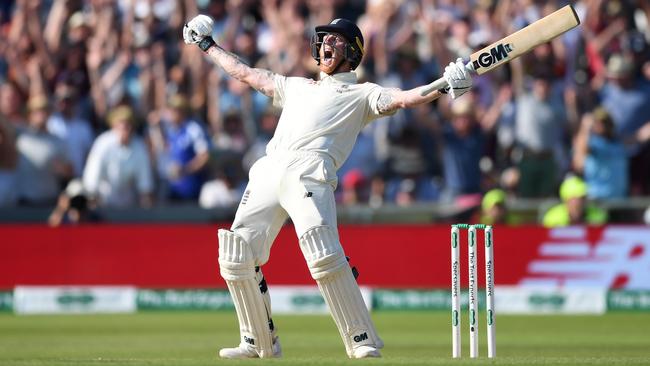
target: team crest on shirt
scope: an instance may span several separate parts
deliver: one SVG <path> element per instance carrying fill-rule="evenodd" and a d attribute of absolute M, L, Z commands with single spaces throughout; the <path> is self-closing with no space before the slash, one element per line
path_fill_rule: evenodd
<path fill-rule="evenodd" d="M 344 84 L 340 86 L 336 89 L 336 92 L 340 94 L 341 94 L 350 90 L 348 84 Z"/>

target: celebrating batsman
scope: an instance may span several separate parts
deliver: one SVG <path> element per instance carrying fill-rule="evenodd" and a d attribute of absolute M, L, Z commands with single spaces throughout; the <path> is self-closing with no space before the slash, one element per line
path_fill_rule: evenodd
<path fill-rule="evenodd" d="M 455 99 L 471 88 L 472 80 L 460 59 L 449 64 L 443 72 L 448 88 L 424 93 L 426 86 L 405 90 L 384 88 L 372 83 L 357 84 L 356 69 L 364 55 L 364 39 L 358 27 L 347 19 L 336 19 L 327 25 L 317 26 L 311 42 L 311 53 L 320 68 L 320 80 L 278 75 L 270 71 L 250 67 L 215 43 L 211 36 L 213 21 L 208 16 L 198 15 L 185 25 L 183 35 L 186 44 L 195 44 L 231 76 L 273 99 L 273 104 L 283 109 L 276 131 L 266 149 L 266 155 L 257 161 L 249 171 L 249 181 L 230 230 L 218 230 L 220 274 L 226 282 L 234 302 L 239 322 L 241 341 L 237 347 L 221 349 L 219 355 L 224 358 L 280 357 L 281 348 L 271 316 L 270 296 L 260 267 L 268 261 L 272 243 L 286 219 L 291 217 L 307 265 L 329 308 L 350 358 L 379 357 L 383 342 L 377 333 L 345 255 L 338 236 L 334 192 L 337 182 L 337 170 L 350 154 L 358 134 L 371 120 L 394 113 L 399 109 L 430 102 L 447 92 Z"/>

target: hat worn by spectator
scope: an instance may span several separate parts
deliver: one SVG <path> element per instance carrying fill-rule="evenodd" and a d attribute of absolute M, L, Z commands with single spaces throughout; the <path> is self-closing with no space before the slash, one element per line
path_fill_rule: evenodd
<path fill-rule="evenodd" d="M 88 22 L 87 16 L 81 11 L 77 11 L 70 17 L 67 24 L 69 29 L 72 29 L 80 27 L 85 27 L 89 25 Z"/>
<path fill-rule="evenodd" d="M 351 169 L 343 178 L 343 184 L 344 188 L 351 189 L 356 189 L 361 187 L 365 183 L 366 179 L 364 175 L 360 169 Z"/>
<path fill-rule="evenodd" d="M 612 78 L 623 78 L 631 75 L 633 71 L 634 67 L 634 63 L 630 58 L 625 56 L 621 54 L 613 54 L 608 60 L 606 70 L 607 68 L 607 77 Z"/>
<path fill-rule="evenodd" d="M 573 176 L 564 180 L 560 187 L 560 198 L 565 202 L 571 199 L 575 198 L 579 198 L 586 197 L 587 193 L 587 185 L 580 177 Z"/>
<path fill-rule="evenodd" d="M 499 189 L 492 189 L 485 194 L 482 201 L 481 206 L 484 211 L 488 211 L 489 210 L 496 205 L 500 204 L 504 204 L 506 199 L 506 194 L 503 190 Z"/>

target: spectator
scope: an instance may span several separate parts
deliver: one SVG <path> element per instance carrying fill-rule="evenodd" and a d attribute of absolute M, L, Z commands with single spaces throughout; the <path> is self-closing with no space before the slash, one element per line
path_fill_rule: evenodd
<path fill-rule="evenodd" d="M 606 223 L 608 218 L 607 212 L 587 201 L 588 186 L 582 179 L 576 176 L 570 176 L 563 181 L 560 187 L 560 197 L 563 202 L 550 208 L 545 214 L 543 218 L 543 225 L 546 227 L 557 227 L 573 225 L 602 225 Z"/>
<path fill-rule="evenodd" d="M 606 108 L 616 127 L 615 132 L 624 140 L 633 139 L 644 125 L 650 121 L 650 81 L 636 76 L 636 67 L 633 60 L 629 57 L 621 54 L 613 54 L 607 62 L 607 81 L 601 91 L 602 105 Z M 650 194 L 650 146 L 638 143 L 628 146 L 630 157 L 630 186 L 632 195 L 639 195 Z"/>
<path fill-rule="evenodd" d="M 609 199 L 622 198 L 627 195 L 628 183 L 628 157 L 623 143 L 616 137 L 613 122 L 605 108 L 599 107 L 591 113 L 583 116 L 580 128 L 575 138 L 574 145 L 573 165 L 575 170 L 583 175 L 588 188 L 587 196 L 591 199 Z"/>
<path fill-rule="evenodd" d="M 20 161 L 18 167 L 18 190 L 19 202 L 24 205 L 37 206 L 54 205 L 64 182 L 71 178 L 73 170 L 63 141 L 48 132 L 46 124 L 50 114 L 50 105 L 45 95 L 37 95 L 30 98 L 27 105 L 28 113 L 28 127 L 18 135 L 16 146 L 20 155 Z"/>
<path fill-rule="evenodd" d="M 60 194 L 57 205 L 48 218 L 48 224 L 53 227 L 57 227 L 63 225 L 76 225 L 84 223 L 95 223 L 100 221 L 100 217 L 94 209 L 94 205 L 90 202 L 84 189 L 81 179 L 72 179 L 69 183 L 64 191 Z"/>
<path fill-rule="evenodd" d="M 481 204 L 482 215 L 480 220 L 482 224 L 490 225 L 501 224 L 506 224 L 508 219 L 506 203 L 506 193 L 500 189 L 496 188 L 487 192 L 483 197 Z"/>
<path fill-rule="evenodd" d="M 221 168 L 213 167 L 215 178 L 207 182 L 202 186 L 199 198 L 199 206 L 204 209 L 223 208 L 231 208 L 236 207 L 244 192 L 245 186 L 242 182 L 239 167 L 229 166 Z"/>
<path fill-rule="evenodd" d="M 384 164 L 384 175 L 386 182 L 386 199 L 391 202 L 399 202 L 400 205 L 407 206 L 418 200 L 425 201 L 433 201 L 438 199 L 439 191 L 432 181 L 432 177 L 429 173 L 422 133 L 412 123 L 404 127 L 394 139 L 390 141 L 387 160 Z"/>
<path fill-rule="evenodd" d="M 27 128 L 27 121 L 23 107 L 25 104 L 25 98 L 17 86 L 9 82 L 0 83 L 0 115 L 10 124 L 15 128 Z"/>
<path fill-rule="evenodd" d="M 504 84 L 498 88 L 496 95 L 490 106 L 483 114 L 479 115 L 480 123 L 490 134 L 489 138 L 493 146 L 491 156 L 493 162 L 498 169 L 504 169 L 510 166 L 512 162 L 511 157 L 515 139 L 515 101 L 513 97 L 512 85 L 508 84 Z"/>
<path fill-rule="evenodd" d="M 165 112 L 170 95 L 187 95 L 191 115 L 203 130 L 203 121 L 209 122 L 208 151 L 211 142 L 216 142 L 217 177 L 224 178 L 224 165 L 240 164 L 245 149 L 247 168 L 268 142 L 266 121 L 267 98 L 213 68 L 197 48 L 183 47 L 179 35 L 186 19 L 199 12 L 207 12 L 215 19 L 214 36 L 224 48 L 241 55 L 251 64 L 294 76 L 317 77 L 317 69 L 304 49 L 310 44 L 304 29 L 344 15 L 357 19 L 367 41 L 363 63 L 358 69 L 359 79 L 402 88 L 424 83 L 456 55 L 467 55 L 536 20 L 565 3 L 532 1 L 370 1 L 355 3 L 336 1 L 134 1 L 26 0 L 2 2 L 0 38 L 0 117 L 14 129 L 16 136 L 28 127 L 26 107 L 28 96 L 51 95 L 55 112 L 47 122 L 49 132 L 63 139 L 74 169 L 72 176 L 80 176 L 93 135 L 105 128 L 102 124 L 115 105 L 128 104 L 151 124 L 148 134 L 157 164 L 156 184 L 161 201 L 169 196 L 170 173 L 178 175 L 180 163 L 169 164 L 171 154 L 170 135 L 181 136 Z M 400 203 L 438 199 L 439 190 L 457 196 L 459 178 L 470 183 L 477 196 L 484 188 L 500 185 L 510 197 L 552 197 L 571 161 L 587 181 L 589 198 L 650 195 L 650 145 L 644 137 L 650 135 L 650 79 L 650 7 L 647 0 L 574 1 L 582 25 L 522 58 L 521 68 L 514 62 L 475 79 L 475 101 L 470 108 L 481 129 L 474 130 L 471 139 L 456 139 L 446 146 L 440 136 L 455 130 L 439 123 L 451 115 L 445 99 L 422 108 L 399 112 L 366 128 L 341 172 L 337 197 L 342 200 L 346 171 L 361 169 L 364 179 L 361 188 L 353 173 L 347 181 L 361 193 L 353 200 L 365 204 L 368 189 L 374 207 L 400 196 Z M 606 108 L 614 127 L 613 139 L 608 139 L 595 130 L 586 136 L 580 126 L 599 104 Z M 385 182 L 377 171 L 390 155 L 393 168 L 419 165 L 420 175 L 395 170 Z M 180 200 L 195 199 L 205 176 L 205 166 L 190 185 L 193 191 L 173 194 Z M 482 141 L 483 165 L 483 171 L 474 170 L 474 163 L 462 159 L 476 152 L 472 141 Z M 409 151 L 402 143 L 403 131 L 415 134 L 420 146 Z M 0 157 L 0 175 L 11 172 L 11 153 Z M 598 154 L 602 147 L 618 149 L 622 142 L 627 154 Z M 396 154 L 420 150 L 406 161 L 395 161 Z M 224 118 L 234 111 L 241 120 L 232 124 Z M 622 170 L 627 164 L 628 180 L 610 169 Z M 56 189 L 68 178 L 57 175 Z M 445 179 L 442 187 L 434 180 L 441 174 Z M 607 187 L 616 193 L 594 193 Z M 183 176 L 177 183 L 194 179 Z M 462 175 L 472 173 L 474 182 Z M 38 176 L 29 176 L 30 182 L 38 181 Z M 80 120 L 91 128 L 78 127 Z M 421 194 L 424 181 L 428 194 Z M 607 169 L 614 178 L 605 179 Z M 573 159 L 564 156 L 571 150 Z M 598 163 L 593 171 L 591 161 Z"/>
<path fill-rule="evenodd" d="M 479 163 L 484 151 L 485 137 L 477 121 L 472 108 L 471 94 L 455 101 L 451 107 L 451 122 L 443 127 L 442 135 L 443 145 L 443 169 L 445 181 L 445 199 L 450 202 L 461 196 L 466 195 L 478 194 L 481 190 L 481 174 Z"/>
<path fill-rule="evenodd" d="M 357 137 L 357 140 L 348 159 L 338 171 L 339 184 L 337 188 L 337 198 L 343 205 L 350 204 L 366 203 L 370 197 L 368 191 L 370 179 L 378 175 L 380 167 L 375 140 L 376 125 L 371 125 L 365 127 Z"/>
<path fill-rule="evenodd" d="M 15 129 L 11 124 L 0 116 L 0 207 L 9 207 L 14 206 L 17 200 L 16 191 L 16 185 L 17 175 L 16 170 L 18 162 L 18 154 L 16 148 L 16 134 Z"/>
<path fill-rule="evenodd" d="M 252 166 L 258 159 L 266 154 L 266 147 L 273 135 L 279 121 L 280 112 L 276 107 L 269 106 L 261 118 L 260 127 L 260 131 L 244 155 L 243 160 L 243 167 L 246 173 L 248 172 Z"/>
<path fill-rule="evenodd" d="M 63 140 L 65 144 L 74 169 L 73 173 L 75 177 L 80 177 L 83 173 L 83 169 L 86 159 L 94 138 L 90 122 L 84 119 L 80 118 L 76 111 L 78 104 L 77 92 L 73 87 L 64 83 L 57 84 L 55 92 L 56 110 L 49 118 L 47 122 L 47 128 L 49 132 Z"/>
<path fill-rule="evenodd" d="M 223 120 L 223 129 L 215 134 L 212 139 L 214 146 L 217 151 L 225 152 L 232 155 L 237 155 L 240 160 L 248 148 L 248 139 L 244 130 L 244 127 L 242 115 L 238 110 L 234 109 L 225 113 Z"/>
<path fill-rule="evenodd" d="M 622 54 L 614 54 L 608 59 L 606 71 L 607 81 L 601 91 L 602 105 L 606 108 L 615 124 L 617 134 L 624 138 L 633 135 L 644 124 L 650 120 L 650 86 L 650 81 L 644 79 L 636 76 L 636 66 L 631 58 Z"/>
<path fill-rule="evenodd" d="M 185 97 L 177 94 L 169 98 L 167 113 L 161 122 L 167 150 L 162 153 L 167 155 L 168 165 L 164 168 L 169 191 L 167 198 L 175 201 L 194 200 L 198 199 L 201 187 L 206 179 L 206 169 L 210 154 L 210 142 L 201 124 L 189 117 L 189 103 Z"/>
<path fill-rule="evenodd" d="M 343 177 L 341 181 L 341 203 L 345 205 L 351 205 L 368 202 L 370 196 L 369 187 L 370 187 L 365 176 L 360 169 L 350 169 Z"/>
<path fill-rule="evenodd" d="M 147 149 L 142 139 L 135 134 L 135 116 L 130 106 L 118 106 L 108 114 L 108 123 L 111 129 L 98 136 L 90 151 L 83 176 L 83 184 L 90 197 L 97 200 L 99 206 L 123 208 L 137 206 L 148 207 L 152 205 L 153 182 L 151 161 Z"/>
<path fill-rule="evenodd" d="M 517 95 L 516 106 L 515 139 L 518 151 L 517 161 L 520 174 L 518 193 L 521 197 L 531 198 L 552 197 L 557 186 L 557 180 L 561 167 L 558 163 L 555 149 L 565 150 L 560 141 L 565 137 L 564 131 L 567 127 L 564 108 L 560 99 L 551 92 L 553 76 L 549 65 L 541 65 L 534 71 L 531 90 L 525 90 L 523 83 L 524 76 L 521 72 L 514 78 L 516 84 L 514 90 Z"/>

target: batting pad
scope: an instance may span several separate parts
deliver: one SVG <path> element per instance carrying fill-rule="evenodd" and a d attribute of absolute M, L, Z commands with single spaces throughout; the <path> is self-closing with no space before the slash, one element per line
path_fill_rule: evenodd
<path fill-rule="evenodd" d="M 219 242 L 219 255 L 220 273 L 226 282 L 234 303 L 239 323 L 242 344 L 253 348 L 261 358 L 266 357 L 273 357 L 272 344 L 272 338 L 265 303 L 257 281 L 252 251 L 247 243 L 239 236 L 229 230 L 218 230 Z"/>
<path fill-rule="evenodd" d="M 346 259 L 341 245 L 333 229 L 326 226 L 321 226 L 309 230 L 301 237 L 300 242 L 301 249 L 309 267 L 312 276 L 316 281 L 333 317 L 345 345 L 348 356 L 353 358 L 353 350 L 358 347 L 364 345 L 380 348 L 384 345 L 377 333 L 352 272 Z"/>

